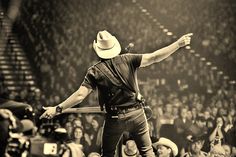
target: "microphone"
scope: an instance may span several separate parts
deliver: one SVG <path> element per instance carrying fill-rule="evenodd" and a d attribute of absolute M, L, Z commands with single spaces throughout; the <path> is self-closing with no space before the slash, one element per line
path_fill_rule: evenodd
<path fill-rule="evenodd" d="M 128 53 L 129 52 L 131 52 L 132 48 L 133 50 L 134 44 L 132 42 L 128 44 L 129 45 L 125 47 L 125 51 Z"/>

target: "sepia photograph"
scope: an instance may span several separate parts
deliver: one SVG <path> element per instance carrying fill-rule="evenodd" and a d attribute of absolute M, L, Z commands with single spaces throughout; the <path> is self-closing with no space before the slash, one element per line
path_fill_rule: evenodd
<path fill-rule="evenodd" d="M 236 157 L 236 0 L 231 0 L 0 0 L 0 157 Z"/>

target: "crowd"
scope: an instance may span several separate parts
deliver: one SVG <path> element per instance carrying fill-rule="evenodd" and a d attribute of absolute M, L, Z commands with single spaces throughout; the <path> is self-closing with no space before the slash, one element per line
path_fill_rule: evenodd
<path fill-rule="evenodd" d="M 205 104 L 204 98 L 195 93 L 189 93 L 189 95 L 182 95 L 175 92 L 167 91 L 169 90 L 163 88 L 156 92 L 158 99 L 151 98 L 146 102 L 152 109 L 152 116 L 149 120 L 150 135 L 154 142 L 161 137 L 167 138 L 173 141 L 177 145 L 179 152 L 178 156 L 184 156 L 189 150 L 190 143 L 197 142 L 199 137 L 203 141 L 201 150 L 207 153 L 211 151 L 215 145 L 219 144 L 223 146 L 225 145 L 229 148 L 231 156 L 235 155 L 236 144 L 235 141 L 235 128 L 236 112 L 234 103 L 226 101 L 228 100 L 223 98 L 221 94 L 217 95 L 217 99 L 210 104 Z M 64 142 L 65 142 L 73 148 L 80 148 L 79 151 L 86 156 L 92 153 L 96 152 L 100 154 L 101 135 L 102 131 L 103 118 L 103 114 L 81 113 L 67 113 L 57 117 L 52 121 L 41 121 L 37 127 L 37 134 L 45 134 L 45 126 L 50 124 L 57 128 L 65 128 L 67 133 L 67 137 Z M 123 145 L 127 141 L 123 141 Z"/>
<path fill-rule="evenodd" d="M 147 4 L 146 1 L 140 0 L 139 2 L 154 15 L 163 17 L 165 18 L 160 18 L 160 22 L 168 26 L 168 28 L 175 32 L 183 33 L 187 30 L 193 32 L 199 40 L 191 45 L 205 57 L 216 63 L 226 69 L 228 74 L 236 75 L 231 70 L 236 61 L 235 50 L 235 37 L 234 35 L 236 30 L 233 26 L 235 22 L 235 9 L 236 5 L 232 0 L 224 1 L 217 0 L 217 1 L 208 0 L 206 1 L 202 0 L 195 2 L 188 3 L 190 1 L 182 0 L 177 2 L 173 0 L 167 2 L 161 1 L 151 1 Z M 186 29 L 186 24 L 189 26 Z M 224 64 L 227 62 L 227 65 Z"/>
<path fill-rule="evenodd" d="M 232 24 L 235 20 L 231 15 L 230 7 L 225 12 L 226 3 L 217 1 L 212 8 L 204 8 L 214 2 L 210 1 L 200 1 L 195 4 L 182 0 L 177 3 L 172 1 L 150 1 L 151 5 L 139 2 L 155 15 L 157 14 L 166 17 L 157 20 L 172 27 L 178 34 L 185 33 L 179 30 L 194 32 L 196 45 L 201 41 L 207 52 L 214 52 L 205 54 L 198 52 L 203 49 L 184 49 L 161 63 L 151 66 L 147 72 L 140 69 L 140 89 L 146 100 L 146 104 L 152 108 L 153 114 L 149 122 L 150 134 L 153 140 L 166 136 L 177 144 L 179 151 L 179 156 L 183 156 L 188 150 L 189 141 L 203 130 L 205 134 L 202 150 L 208 153 L 214 145 L 218 143 L 229 146 L 232 151 L 236 146 L 233 135 L 235 132 L 236 106 L 235 82 L 230 82 L 229 78 L 213 64 L 208 59 L 224 58 L 235 63 L 234 40 Z M 38 79 L 41 83 L 40 88 L 32 91 L 26 88 L 17 93 L 11 93 L 5 97 L 9 99 L 31 104 L 36 111 L 36 115 L 40 113 L 42 105 L 51 105 L 59 103 L 77 89 L 87 68 L 98 59 L 92 51 L 92 43 L 98 30 L 106 29 L 115 34 L 123 46 L 123 51 L 130 41 L 135 45 L 129 51 L 136 53 L 146 53 L 169 44 L 175 37 L 166 35 L 160 28 L 155 26 L 153 21 L 145 14 L 147 10 L 137 8 L 136 1 L 115 1 L 103 0 L 98 4 L 95 0 L 91 0 L 82 2 L 73 0 L 69 3 L 65 0 L 59 1 L 29 1 L 23 0 L 20 17 L 17 23 L 19 28 L 25 35 L 19 37 L 37 72 Z M 78 146 L 87 157 L 92 152 L 100 153 L 100 147 L 101 141 L 100 137 L 103 119 L 102 115 L 92 114 L 66 114 L 60 119 L 55 119 L 54 123 L 61 127 L 66 128 L 68 135 L 68 142 L 72 146 Z M 83 105 L 97 105 L 96 92 L 90 96 Z M 181 29 L 187 23 L 193 24 L 189 28 Z M 213 13 L 214 9 L 220 6 L 219 12 Z M 216 21 L 220 19 L 222 23 L 216 26 Z M 43 131 L 39 124 L 38 133 Z M 202 9 L 201 13 L 197 12 Z"/>

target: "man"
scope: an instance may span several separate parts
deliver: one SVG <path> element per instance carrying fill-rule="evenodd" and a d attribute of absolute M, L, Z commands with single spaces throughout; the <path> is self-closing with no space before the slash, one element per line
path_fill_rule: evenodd
<path fill-rule="evenodd" d="M 165 105 L 165 107 L 163 115 L 160 116 L 160 121 L 162 125 L 165 124 L 169 124 L 173 125 L 174 121 L 173 110 L 173 105 L 169 103 Z"/>
<path fill-rule="evenodd" d="M 187 130 L 186 135 L 186 136 L 196 134 L 198 134 L 202 132 L 207 133 L 206 122 L 205 118 L 202 116 L 197 116 L 195 122 L 194 124 L 193 122 L 192 126 L 191 124 Z"/>
<path fill-rule="evenodd" d="M 203 145 L 205 140 L 204 139 L 205 134 L 200 134 L 196 135 L 189 137 L 189 143 L 187 152 L 182 156 L 185 157 L 206 157 L 207 155 L 207 153 L 203 151 L 202 150 Z"/>
<path fill-rule="evenodd" d="M 177 136 L 173 137 L 175 138 L 174 140 L 177 145 L 179 150 L 180 150 L 181 153 L 184 148 L 185 148 L 187 143 L 186 136 L 187 131 L 192 124 L 192 120 L 191 122 L 187 117 L 188 108 L 187 108 L 183 106 L 184 107 L 180 107 L 179 117 L 175 119 L 174 120 L 174 126 Z"/>
<path fill-rule="evenodd" d="M 103 157 L 109 157 L 114 156 L 116 147 L 124 131 L 130 132 L 134 138 L 141 155 L 150 157 L 154 156 L 148 128 L 147 120 L 142 105 L 142 97 L 139 92 L 137 81 L 137 69 L 140 67 L 145 67 L 163 60 L 180 48 L 190 44 L 192 33 L 183 36 L 172 44 L 166 47 L 149 54 L 129 54 L 119 55 L 121 52 L 121 47 L 117 39 L 108 32 L 104 30 L 97 33 L 97 41 L 94 41 L 93 46 L 96 53 L 102 60 L 89 68 L 84 80 L 79 89 L 63 102 L 56 106 L 44 108 L 46 111 L 42 114 L 41 118 L 50 118 L 61 113 L 64 110 L 82 102 L 93 90 L 98 89 L 99 103 L 102 109 L 106 108 L 106 113 L 103 136 L 102 153 Z"/>
<path fill-rule="evenodd" d="M 166 138 L 162 137 L 155 143 L 153 143 L 153 147 L 157 150 L 158 154 L 156 155 L 159 157 L 173 157 L 177 156 L 178 152 L 178 148 L 176 144 L 170 140 Z"/>

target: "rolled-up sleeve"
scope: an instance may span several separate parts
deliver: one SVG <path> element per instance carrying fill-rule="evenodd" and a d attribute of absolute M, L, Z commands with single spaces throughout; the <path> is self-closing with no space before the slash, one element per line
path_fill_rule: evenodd
<path fill-rule="evenodd" d="M 89 68 L 81 85 L 94 90 L 96 89 L 96 84 L 95 79 L 94 75 L 95 76 L 93 68 Z"/>
<path fill-rule="evenodd" d="M 132 66 L 136 68 L 140 67 L 142 58 L 142 54 L 127 54 L 126 57 L 128 61 Z"/>

